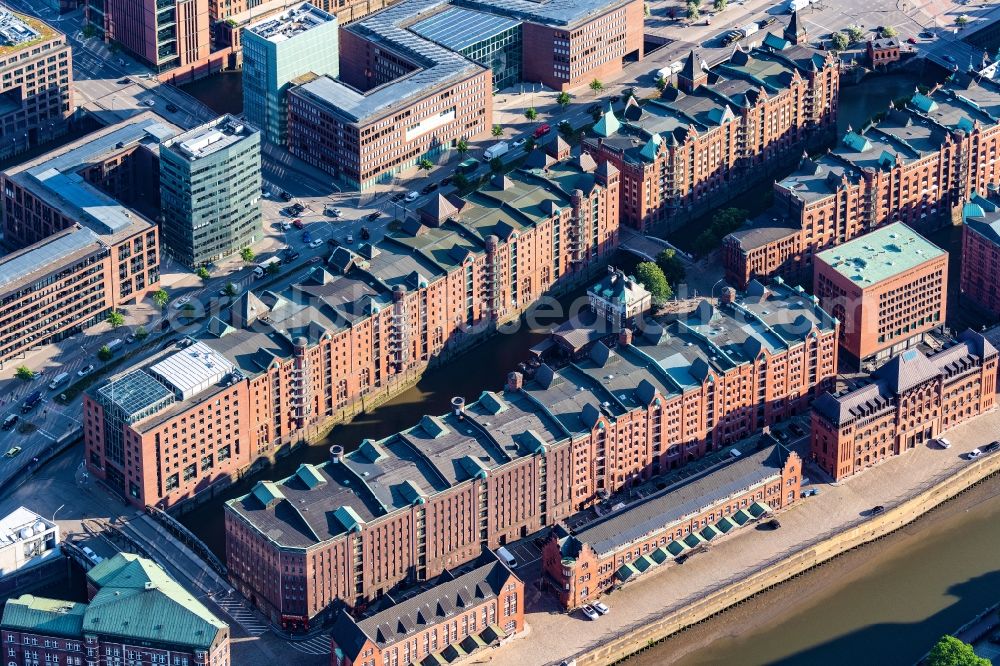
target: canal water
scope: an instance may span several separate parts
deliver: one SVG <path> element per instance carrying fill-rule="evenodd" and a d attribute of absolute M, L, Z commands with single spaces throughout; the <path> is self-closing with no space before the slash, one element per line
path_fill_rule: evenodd
<path fill-rule="evenodd" d="M 926 653 L 939 637 L 954 630 L 1000 600 L 1000 479 L 994 478 L 880 542 L 862 547 L 773 590 L 626 661 L 626 666 L 650 666 L 674 663 L 684 666 L 781 664 L 787 666 L 818 666 L 852 664 L 913 664 Z"/>
<path fill-rule="evenodd" d="M 300 463 L 322 463 L 328 459 L 330 445 L 339 443 L 348 451 L 354 450 L 364 438 L 379 439 L 415 425 L 424 414 L 438 415 L 449 411 L 451 397 L 461 396 L 470 401 L 476 399 L 483 390 L 501 390 L 509 372 L 528 359 L 530 347 L 545 339 L 548 329 L 566 320 L 561 316 L 549 316 L 549 309 L 542 308 L 531 328 L 521 320 L 516 331 L 499 333 L 442 366 L 432 369 L 413 387 L 370 413 L 362 413 L 348 423 L 334 427 L 325 440 L 298 449 L 269 468 L 245 478 L 208 502 L 179 517 L 182 522 L 224 560 L 225 549 L 223 501 L 246 494 L 257 481 L 263 479 L 278 479 L 292 474 Z M 567 312 L 576 298 L 585 297 L 585 291 L 581 290 L 559 300 L 561 309 Z M 620 252 L 617 258 L 628 261 Z"/>
<path fill-rule="evenodd" d="M 235 114 L 241 113 L 243 109 L 242 84 L 242 72 L 219 72 L 208 77 L 196 80 L 190 83 L 180 86 L 182 90 L 203 103 L 217 113 L 222 114 L 226 113 Z"/>

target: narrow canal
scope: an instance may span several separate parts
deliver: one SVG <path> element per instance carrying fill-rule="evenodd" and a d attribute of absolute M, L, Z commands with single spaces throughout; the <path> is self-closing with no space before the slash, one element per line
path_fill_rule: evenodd
<path fill-rule="evenodd" d="M 954 630 L 1000 599 L 1000 479 L 993 478 L 889 537 L 856 550 L 660 644 L 626 661 L 626 666 L 658 666 L 669 663 L 691 666 L 716 664 L 814 666 L 853 664 L 912 664 L 922 657 L 939 637 Z"/>

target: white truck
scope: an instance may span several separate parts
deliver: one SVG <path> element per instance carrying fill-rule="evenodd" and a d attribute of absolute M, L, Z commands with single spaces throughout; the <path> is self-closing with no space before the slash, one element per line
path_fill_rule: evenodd
<path fill-rule="evenodd" d="M 789 0 L 787 7 L 788 13 L 792 13 L 807 8 L 811 4 L 811 0 Z"/>
<path fill-rule="evenodd" d="M 253 270 L 254 277 L 258 279 L 264 277 L 269 267 L 275 264 L 280 265 L 281 261 L 278 256 L 274 256 L 258 264 Z"/>
<path fill-rule="evenodd" d="M 755 22 L 751 22 L 743 26 L 738 29 L 743 38 L 749 37 L 759 31 L 759 25 Z"/>
<path fill-rule="evenodd" d="M 491 146 L 484 151 L 484 156 L 486 160 L 491 160 L 506 154 L 509 150 L 509 144 L 505 141 L 501 141 Z"/>

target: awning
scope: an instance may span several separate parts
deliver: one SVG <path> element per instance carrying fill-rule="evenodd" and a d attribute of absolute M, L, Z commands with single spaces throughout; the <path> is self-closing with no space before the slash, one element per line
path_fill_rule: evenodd
<path fill-rule="evenodd" d="M 635 560 L 633 564 L 635 569 L 642 573 L 653 567 L 656 563 L 646 555 L 644 555 Z"/>
<path fill-rule="evenodd" d="M 760 502 L 756 502 L 748 508 L 748 512 L 755 518 L 759 518 L 761 516 L 771 512 L 770 508 L 767 504 Z"/>
<path fill-rule="evenodd" d="M 720 532 L 712 526 L 710 525 L 705 528 L 698 534 L 707 541 L 709 541 L 716 537 L 720 535 Z"/>
<path fill-rule="evenodd" d="M 441 654 L 449 663 L 456 661 L 466 656 L 466 652 L 457 644 L 452 644 L 443 650 Z"/>
<path fill-rule="evenodd" d="M 732 515 L 732 520 L 741 526 L 745 524 L 753 518 L 745 509 L 741 509 Z"/>
<path fill-rule="evenodd" d="M 471 653 L 478 649 L 486 646 L 486 642 L 482 641 L 476 634 L 470 634 L 461 641 L 460 645 L 467 653 Z"/>
<path fill-rule="evenodd" d="M 726 533 L 735 527 L 734 523 L 727 517 L 723 517 L 715 524 L 715 528 L 720 532 L 724 534 Z"/>
<path fill-rule="evenodd" d="M 620 581 L 624 582 L 633 576 L 638 574 L 638 572 L 634 566 L 630 563 L 626 563 L 619 568 L 616 572 L 616 576 Z"/>
<path fill-rule="evenodd" d="M 687 549 L 681 542 L 675 541 L 671 541 L 666 547 L 667 552 L 674 557 L 679 555 Z"/>
<path fill-rule="evenodd" d="M 443 666 L 448 663 L 446 659 L 439 653 L 435 653 L 427 656 L 420 662 L 422 666 Z"/>
<path fill-rule="evenodd" d="M 648 555 L 651 559 L 658 564 L 661 564 L 673 556 L 662 547 L 656 549 Z"/>
<path fill-rule="evenodd" d="M 694 548 L 702 543 L 703 539 L 699 537 L 697 533 L 692 533 L 683 538 L 683 543 L 689 548 Z"/>

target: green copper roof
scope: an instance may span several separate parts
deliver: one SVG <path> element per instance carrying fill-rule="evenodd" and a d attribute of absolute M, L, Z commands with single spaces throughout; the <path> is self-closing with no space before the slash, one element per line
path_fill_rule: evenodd
<path fill-rule="evenodd" d="M 251 491 L 254 496 L 263 506 L 268 507 L 273 501 L 284 499 L 284 495 L 274 482 L 266 481 L 259 481 Z"/>
<path fill-rule="evenodd" d="M 839 273 L 861 286 L 868 286 L 905 272 L 933 258 L 941 256 L 945 252 L 902 223 L 893 223 L 818 254 L 817 259 L 833 268 Z"/>
<path fill-rule="evenodd" d="M 34 596 L 27 594 L 15 599 L 9 599 L 4 606 L 2 622 L 3 629 L 30 631 L 52 636 L 71 638 L 81 638 L 84 614 L 87 608 L 85 604 Z"/>
<path fill-rule="evenodd" d="M 914 106 L 925 113 L 933 111 L 938 108 L 937 102 L 919 92 L 913 95 L 911 102 Z"/>
<path fill-rule="evenodd" d="M 640 153 L 643 158 L 649 161 L 654 161 L 658 151 L 659 147 L 662 142 L 662 138 L 658 133 L 654 133 L 641 150 Z"/>
<path fill-rule="evenodd" d="M 299 478 L 310 490 L 326 483 L 326 479 L 319 473 L 315 466 L 308 464 L 301 464 L 295 473 Z"/>
<path fill-rule="evenodd" d="M 871 143 L 863 136 L 855 132 L 851 131 L 844 136 L 843 141 L 845 145 L 858 152 L 865 152 L 871 149 Z"/>
<path fill-rule="evenodd" d="M 621 125 L 614 113 L 612 105 L 609 103 L 607 111 L 602 116 L 593 127 L 593 132 L 599 136 L 608 137 L 614 134 L 620 129 Z"/>
<path fill-rule="evenodd" d="M 103 561 L 88 572 L 88 578 L 99 590 L 85 610 L 83 621 L 83 631 L 123 637 L 131 641 L 153 641 L 209 649 L 220 631 L 227 631 L 228 627 L 174 580 L 156 563 L 132 554 L 120 553 L 114 557 Z"/>

